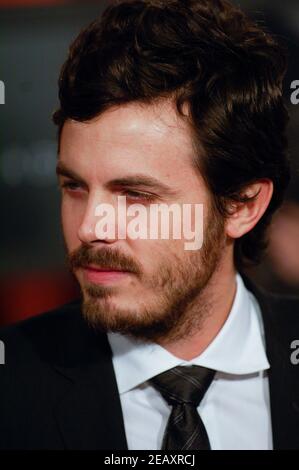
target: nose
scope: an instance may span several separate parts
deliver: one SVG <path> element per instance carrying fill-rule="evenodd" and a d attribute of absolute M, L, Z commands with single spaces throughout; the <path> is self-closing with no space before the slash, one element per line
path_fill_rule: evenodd
<path fill-rule="evenodd" d="M 112 243 L 116 241 L 117 227 L 115 221 L 115 217 L 113 217 L 113 213 L 115 213 L 114 206 L 111 200 L 107 203 L 107 196 L 105 199 L 102 195 L 90 193 L 89 197 L 83 216 L 81 223 L 78 229 L 78 238 L 82 243 L 87 244 L 99 242 Z M 105 218 L 105 211 L 109 214 Z"/>

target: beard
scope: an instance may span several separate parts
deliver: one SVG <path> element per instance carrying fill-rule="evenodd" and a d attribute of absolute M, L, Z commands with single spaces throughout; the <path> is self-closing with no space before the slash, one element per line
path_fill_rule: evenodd
<path fill-rule="evenodd" d="M 116 269 L 127 271 L 136 276 L 144 289 L 151 294 L 151 299 L 147 304 L 144 300 L 138 307 L 126 309 L 112 303 L 113 296 L 117 297 L 118 287 L 100 285 L 89 283 L 81 283 L 82 299 L 82 312 L 89 325 L 100 331 L 124 334 L 140 340 L 153 342 L 182 340 L 202 328 L 203 322 L 209 313 L 212 301 L 211 295 L 206 291 L 211 279 L 218 267 L 225 244 L 224 227 L 224 219 L 212 209 L 208 215 L 203 244 L 200 250 L 194 251 L 186 251 L 184 257 L 173 254 L 163 259 L 151 275 L 144 273 L 141 264 L 133 258 L 123 254 L 119 250 L 103 247 L 96 251 L 89 245 L 83 244 L 76 250 L 68 254 L 67 261 L 70 269 L 76 277 L 76 269 L 85 267 L 90 264 L 104 268 Z"/>

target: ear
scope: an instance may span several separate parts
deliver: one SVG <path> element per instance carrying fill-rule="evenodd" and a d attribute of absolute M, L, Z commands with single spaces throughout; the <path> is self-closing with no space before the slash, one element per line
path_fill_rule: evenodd
<path fill-rule="evenodd" d="M 229 215 L 226 221 L 226 234 L 230 237 L 234 239 L 240 238 L 254 228 L 254 227 L 264 214 L 268 207 L 273 194 L 273 181 L 266 179 L 262 179 L 248 186 L 241 195 L 251 198 L 246 202 L 232 202 L 229 208 Z"/>

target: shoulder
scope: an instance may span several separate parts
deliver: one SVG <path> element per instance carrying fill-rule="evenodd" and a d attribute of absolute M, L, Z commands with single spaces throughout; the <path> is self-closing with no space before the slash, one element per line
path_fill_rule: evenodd
<path fill-rule="evenodd" d="M 256 285 L 253 281 L 246 277 L 242 277 L 247 288 L 255 297 L 259 304 L 264 322 L 269 328 L 273 328 L 280 332 L 280 335 L 287 334 L 287 335 L 296 333 L 299 334 L 299 296 L 293 295 L 283 295 L 270 292 L 261 287 Z"/>
<path fill-rule="evenodd" d="M 0 328 L 0 340 L 3 344 L 5 352 L 5 364 L 18 364 L 31 361 L 38 356 L 42 359 L 47 360 L 53 359 L 60 349 L 62 344 L 65 344 L 68 338 L 81 333 L 84 334 L 84 330 L 88 328 L 81 315 L 81 305 L 79 299 L 58 308 L 42 313 L 32 318 L 17 323 L 12 325 Z"/>
<path fill-rule="evenodd" d="M 76 298 L 76 300 L 45 312 L 39 314 L 35 316 L 25 320 L 20 321 L 11 325 L 2 327 L 0 329 L 0 337 L 13 335 L 18 332 L 30 330 L 39 330 L 49 326 L 52 327 L 58 322 L 60 323 L 66 320 L 69 315 L 80 309 L 80 300 Z"/>
<path fill-rule="evenodd" d="M 295 333 L 299 334 L 299 297 L 296 296 L 282 295 L 270 293 L 264 293 L 264 303 L 266 306 L 264 316 L 271 317 L 272 322 L 276 324 L 276 327 L 282 332 L 294 334 Z"/>

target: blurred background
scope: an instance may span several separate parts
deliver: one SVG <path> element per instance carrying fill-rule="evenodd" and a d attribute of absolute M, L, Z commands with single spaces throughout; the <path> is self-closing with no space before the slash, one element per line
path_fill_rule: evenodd
<path fill-rule="evenodd" d="M 90 1 L 32 0 L 0 0 L 0 54 L 1 60 L 0 79 L 5 85 L 5 104 L 0 105 L 1 132 L 0 149 L 0 185 L 2 221 L 1 227 L 0 306 L 0 325 L 12 323 L 60 305 L 78 296 L 78 287 L 64 266 L 64 250 L 60 227 L 59 196 L 55 173 L 56 153 L 56 129 L 51 121 L 51 116 L 58 104 L 57 93 L 57 80 L 60 68 L 66 57 L 69 44 L 79 31 L 103 11 L 109 2 L 105 0 Z M 284 86 L 285 99 L 290 113 L 289 140 L 293 179 L 288 192 L 286 202 L 273 221 L 268 252 L 262 264 L 247 272 L 255 282 L 273 292 L 299 294 L 299 95 L 291 103 L 292 83 L 299 79 L 299 0 L 240 0 L 235 2 L 246 10 L 262 24 L 288 44 L 289 52 L 289 67 Z"/>

